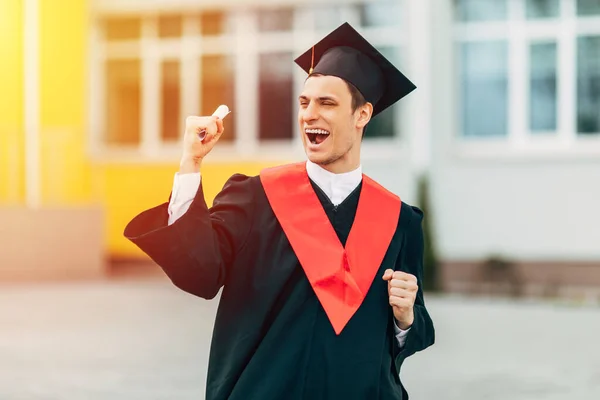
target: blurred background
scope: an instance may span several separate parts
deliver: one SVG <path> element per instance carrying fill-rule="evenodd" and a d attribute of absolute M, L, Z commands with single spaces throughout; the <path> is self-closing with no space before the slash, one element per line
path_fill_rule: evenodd
<path fill-rule="evenodd" d="M 425 209 L 425 298 L 437 328 L 437 344 L 403 364 L 402 380 L 414 399 L 596 399 L 600 396 L 600 265 L 600 0 L 0 0 L 0 347 L 0 399 L 203 399 L 207 358 L 216 302 L 197 299 L 174 288 L 144 254 L 122 237 L 124 227 L 138 212 L 167 201 L 179 161 L 185 116 L 211 114 L 220 103 L 230 106 L 224 137 L 203 164 L 203 183 L 209 204 L 232 173 L 256 174 L 264 167 L 305 159 L 296 122 L 297 99 L 306 75 L 292 60 L 346 20 L 414 81 L 419 89 L 372 121 L 361 149 L 363 170 L 407 202 Z"/>

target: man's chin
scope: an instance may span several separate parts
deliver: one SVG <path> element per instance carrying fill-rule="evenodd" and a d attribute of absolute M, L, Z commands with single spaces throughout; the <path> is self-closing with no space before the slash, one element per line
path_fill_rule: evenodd
<path fill-rule="evenodd" d="M 321 166 L 325 166 L 330 164 L 335 161 L 330 155 L 325 153 L 321 154 L 318 154 L 307 152 L 307 156 L 308 160 L 315 164 L 317 164 Z"/>
<path fill-rule="evenodd" d="M 326 153 L 319 153 L 305 149 L 305 152 L 307 156 L 308 160 L 316 164 L 322 164 L 326 163 L 328 158 Z"/>

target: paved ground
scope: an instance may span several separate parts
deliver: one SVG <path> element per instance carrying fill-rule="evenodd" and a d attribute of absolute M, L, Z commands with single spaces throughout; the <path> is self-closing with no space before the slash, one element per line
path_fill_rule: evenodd
<path fill-rule="evenodd" d="M 207 302 L 182 293 L 163 280 L 127 282 L 0 286 L 0 400 L 104 400 L 203 399 L 208 347 L 216 301 Z M 591 400 L 600 399 L 600 307 L 576 307 L 536 302 L 521 303 L 441 297 L 429 297 L 428 306 L 436 324 L 437 341 L 434 347 L 409 359 L 403 367 L 402 377 L 414 400 L 480 400 L 485 399 L 538 400 Z"/>

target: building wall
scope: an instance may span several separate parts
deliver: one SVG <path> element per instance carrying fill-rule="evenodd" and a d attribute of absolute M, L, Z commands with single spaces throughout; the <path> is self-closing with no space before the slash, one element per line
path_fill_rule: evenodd
<path fill-rule="evenodd" d="M 106 211 L 106 236 L 109 256 L 116 259 L 125 259 L 145 257 L 140 250 L 123 237 L 123 231 L 126 224 L 136 215 L 144 210 L 168 202 L 174 175 L 178 168 L 178 163 L 135 163 L 131 164 L 111 163 L 95 166 L 96 176 L 102 186 L 102 194 L 101 201 Z M 210 163 L 207 159 L 202 168 L 202 180 L 206 201 L 209 206 L 228 178 L 235 173 L 254 175 L 258 174 L 260 170 L 274 164 L 265 162 L 221 163 Z"/>
<path fill-rule="evenodd" d="M 53 2 L 39 1 L 39 108 L 39 132 L 41 175 L 40 179 L 41 193 L 41 204 L 48 206 L 66 206 L 92 203 L 92 188 L 93 182 L 92 167 L 86 152 L 88 138 L 86 130 L 87 105 L 86 101 L 87 79 L 87 36 L 89 28 L 87 1 L 58 0 Z"/>
<path fill-rule="evenodd" d="M 600 210 L 597 205 L 600 194 L 600 162 L 594 159 L 568 160 L 513 161 L 449 160 L 440 164 L 436 177 L 435 199 L 438 231 L 436 233 L 440 239 L 440 249 L 445 260 L 477 260 L 496 254 L 526 261 L 588 261 L 600 259 Z"/>
<path fill-rule="evenodd" d="M 0 98 L 0 205 L 13 205 L 21 203 L 24 199 L 24 147 L 23 124 L 23 28 L 22 24 L 23 16 L 22 0 L 5 0 L 0 3 L 0 37 L 4 38 L 0 42 L 0 85 L 3 94 Z"/>
<path fill-rule="evenodd" d="M 520 261 L 565 262 L 600 261 L 600 211 L 598 200 L 600 196 L 600 154 L 597 140 L 579 141 L 548 148 L 517 149 L 509 143 L 479 143 L 472 147 L 460 141 L 457 117 L 458 113 L 457 96 L 460 90 L 457 74 L 454 43 L 447 39 L 453 37 L 452 1 L 443 1 L 433 17 L 437 32 L 433 42 L 433 85 L 436 89 L 433 113 L 433 158 L 431 167 L 435 231 L 441 259 L 452 262 L 479 261 L 493 255 L 499 255 Z"/>

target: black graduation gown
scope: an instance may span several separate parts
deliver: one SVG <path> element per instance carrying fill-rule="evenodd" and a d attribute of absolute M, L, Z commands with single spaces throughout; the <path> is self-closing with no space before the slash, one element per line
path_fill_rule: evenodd
<path fill-rule="evenodd" d="M 202 298 L 211 299 L 223 288 L 216 318 L 210 352 L 206 394 L 206 400 L 333 399 L 409 399 L 399 379 L 400 366 L 407 357 L 434 344 L 434 328 L 424 304 L 423 293 L 419 288 L 414 309 L 415 319 L 403 348 L 399 348 L 394 333 L 392 309 L 388 301 L 387 283 L 381 279 L 387 268 L 415 274 L 421 287 L 423 242 L 420 210 L 403 203 L 396 231 L 378 272 L 362 304 L 340 334 L 337 336 L 269 204 L 259 177 L 231 176 L 208 210 L 201 185 L 187 213 L 168 227 L 168 202 L 143 212 L 132 220 L 125 229 L 125 236 L 147 253 L 165 272 L 178 288 Z M 341 242 L 345 244 L 355 216 L 361 185 L 339 207 L 334 207 L 324 193 L 312 184 Z"/>

